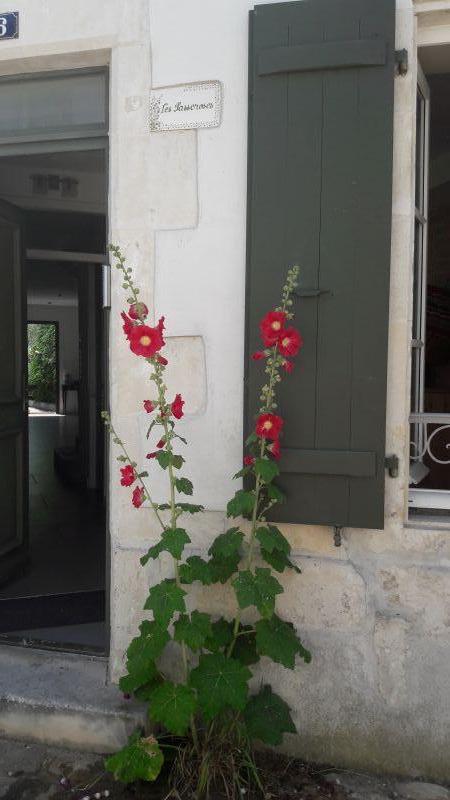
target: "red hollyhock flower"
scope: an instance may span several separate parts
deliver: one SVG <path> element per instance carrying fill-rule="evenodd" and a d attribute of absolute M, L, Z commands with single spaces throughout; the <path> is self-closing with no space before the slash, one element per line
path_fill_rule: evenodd
<path fill-rule="evenodd" d="M 143 487 L 135 487 L 132 496 L 132 503 L 135 508 L 139 508 L 143 503 L 145 499 L 145 493 Z"/>
<path fill-rule="evenodd" d="M 260 321 L 260 333 L 265 346 L 269 347 L 275 345 L 278 340 L 280 333 L 283 329 L 286 318 L 285 312 L 271 311 Z"/>
<path fill-rule="evenodd" d="M 168 360 L 162 356 L 160 356 L 159 353 L 156 357 L 157 361 L 162 365 L 165 366 L 168 364 Z"/>
<path fill-rule="evenodd" d="M 157 326 L 160 331 L 162 337 L 165 327 L 165 323 L 164 325 L 165 318 L 163 315 L 159 320 Z"/>
<path fill-rule="evenodd" d="M 125 312 L 121 312 L 121 316 L 123 320 L 124 324 L 123 325 L 123 330 L 125 335 L 128 340 L 129 340 L 132 329 L 135 327 L 132 321 Z"/>
<path fill-rule="evenodd" d="M 139 302 L 132 304 L 129 308 L 129 317 L 133 320 L 140 320 L 145 319 L 148 315 L 148 309 L 145 303 Z"/>
<path fill-rule="evenodd" d="M 186 402 L 182 399 L 181 394 L 176 394 L 175 398 L 171 405 L 171 409 L 172 413 L 175 418 L 180 419 L 183 417 L 183 406 Z"/>
<path fill-rule="evenodd" d="M 148 400 L 144 400 L 143 403 L 144 408 L 147 413 L 150 413 L 154 411 L 156 407 L 156 403 L 152 401 Z"/>
<path fill-rule="evenodd" d="M 157 448 L 159 449 L 163 448 L 165 444 L 165 440 L 163 439 L 164 438 L 160 439 L 156 445 Z"/>
<path fill-rule="evenodd" d="M 278 351 L 284 356 L 295 356 L 303 344 L 303 340 L 300 334 L 296 329 L 291 327 L 281 333 L 278 340 Z"/>
<path fill-rule="evenodd" d="M 260 437 L 274 440 L 278 439 L 280 433 L 283 426 L 283 419 L 277 415 L 269 413 L 266 413 L 259 416 L 256 423 L 256 434 Z"/>
<path fill-rule="evenodd" d="M 245 455 L 243 461 L 244 465 L 247 466 L 252 466 L 255 462 L 255 457 L 249 455 Z"/>
<path fill-rule="evenodd" d="M 123 486 L 131 486 L 136 478 L 136 474 L 134 469 L 132 465 L 128 465 L 120 469 L 121 475 L 122 473 L 121 484 Z"/>
<path fill-rule="evenodd" d="M 158 454 L 155 450 L 154 452 L 148 453 L 146 456 L 147 459 L 151 459 L 156 458 L 156 457 Z"/>
<path fill-rule="evenodd" d="M 147 357 L 152 357 L 164 345 L 164 341 L 158 328 L 153 328 L 146 325 L 134 325 L 129 335 L 130 349 L 137 355 Z"/>
<path fill-rule="evenodd" d="M 265 358 L 265 352 L 263 351 L 257 351 L 252 354 L 252 360 L 256 361 L 261 360 Z"/>
<path fill-rule="evenodd" d="M 273 457 L 277 460 L 280 458 L 281 453 L 280 448 L 280 444 L 279 439 L 275 439 L 274 441 L 267 445 L 267 449 Z"/>
<path fill-rule="evenodd" d="M 286 359 L 282 362 L 282 367 L 287 373 L 291 373 L 293 371 L 294 365 L 292 362 Z"/>

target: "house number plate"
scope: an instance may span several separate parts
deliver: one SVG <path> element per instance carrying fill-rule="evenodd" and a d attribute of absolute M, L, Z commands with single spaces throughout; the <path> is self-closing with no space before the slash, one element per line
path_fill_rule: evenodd
<path fill-rule="evenodd" d="M 155 88 L 151 91 L 150 104 L 150 127 L 151 131 L 175 130 L 216 127 L 220 124 L 221 117 L 222 99 L 221 85 L 219 81 L 202 82 Z"/>
<path fill-rule="evenodd" d="M 19 34 L 19 12 L 4 12 L 0 14 L 0 40 L 5 40 L 18 38 Z"/>

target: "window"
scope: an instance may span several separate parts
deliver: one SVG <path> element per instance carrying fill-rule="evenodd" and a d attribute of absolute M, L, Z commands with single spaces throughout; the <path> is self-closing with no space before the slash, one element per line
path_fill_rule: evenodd
<path fill-rule="evenodd" d="M 450 223 L 450 123 L 447 111 L 447 100 L 450 89 L 450 74 L 431 74 L 428 81 L 419 67 L 417 96 L 416 144 L 415 236 L 414 241 L 414 291 L 411 348 L 410 484 L 409 503 L 411 509 L 450 509 L 450 252 L 448 232 Z"/>

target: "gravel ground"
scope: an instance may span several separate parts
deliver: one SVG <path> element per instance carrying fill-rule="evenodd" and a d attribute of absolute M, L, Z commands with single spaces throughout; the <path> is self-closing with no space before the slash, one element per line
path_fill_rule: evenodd
<path fill-rule="evenodd" d="M 116 783 L 103 771 L 103 758 L 96 754 L 88 754 L 60 748 L 24 742 L 0 739 L 0 799 L 6 800 L 102 800 L 109 797 L 113 800 L 164 800 L 168 790 L 163 784 L 128 787 L 124 787 Z M 410 781 L 379 777 L 331 768 L 317 767 L 266 752 L 260 762 L 265 774 L 266 800 L 450 800 L 450 791 L 446 787 L 420 781 Z M 70 782 L 66 788 L 60 784 L 61 779 Z"/>

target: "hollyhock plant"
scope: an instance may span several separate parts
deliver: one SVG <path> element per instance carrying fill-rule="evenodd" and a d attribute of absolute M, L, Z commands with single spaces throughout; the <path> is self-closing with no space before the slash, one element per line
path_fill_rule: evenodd
<path fill-rule="evenodd" d="M 294 366 L 293 362 L 288 360 L 289 359 L 284 359 L 281 364 L 281 366 L 289 375 L 293 370 Z"/>
<path fill-rule="evenodd" d="M 144 320 L 148 315 L 148 309 L 144 302 L 137 302 L 130 305 L 128 313 L 129 317 L 133 320 Z"/>
<path fill-rule="evenodd" d="M 276 440 L 278 439 L 283 426 L 283 419 L 278 415 L 270 413 L 263 413 L 257 418 L 255 430 L 257 436 L 269 439 Z"/>
<path fill-rule="evenodd" d="M 303 343 L 302 337 L 296 329 L 292 327 L 285 330 L 281 333 L 277 342 L 279 352 L 284 356 L 296 356 Z"/>
<path fill-rule="evenodd" d="M 134 325 L 133 321 L 130 318 L 125 312 L 121 312 L 121 316 L 123 320 L 123 330 L 125 335 L 128 340 L 129 338 Z"/>
<path fill-rule="evenodd" d="M 299 569 L 290 559 L 290 543 L 275 525 L 267 523 L 267 514 L 284 496 L 276 483 L 283 419 L 277 412 L 276 390 L 287 360 L 280 348 L 295 350 L 299 342 L 285 322 L 292 319 L 291 306 L 299 268 L 289 270 L 280 307 L 268 312 L 259 328 L 266 349 L 257 361 L 263 362 L 267 378 L 261 392 L 261 404 L 238 478 L 244 477 L 247 486 L 238 489 L 227 505 L 227 516 L 237 522 L 215 538 L 205 556 L 185 554 L 186 544 L 197 549 L 184 525 L 186 519 L 203 511 L 203 506 L 185 500 L 193 494 L 193 484 L 184 473 L 185 458 L 177 451 L 186 441 L 176 429 L 183 414 L 184 401 L 180 393 L 168 400 L 165 374 L 167 359 L 159 353 L 164 345 L 164 317 L 153 327 L 144 322 L 148 315 L 120 248 L 111 248 L 128 294 L 128 314 L 122 311 L 123 331 L 133 353 L 147 360 L 153 399 L 142 401 L 149 418 L 147 438 L 155 449 L 146 454 L 149 473 L 133 461 L 106 412 L 102 415 L 118 450 L 122 486 L 132 487 L 131 502 L 145 521 L 151 513 L 162 534 L 158 542 L 153 540 L 140 561 L 143 566 L 164 557 L 164 579 L 150 587 L 144 606 L 145 617 L 127 651 L 126 670 L 118 685 L 123 694 L 147 703 L 149 724 L 161 731 L 160 740 L 149 731 L 137 730 L 123 749 L 106 759 L 106 768 L 120 781 L 155 780 L 161 771 L 167 739 L 171 736 L 171 784 L 174 795 L 199 798 L 225 784 L 228 800 L 241 800 L 246 791 L 262 790 L 262 782 L 254 758 L 252 741 L 257 740 L 269 745 L 281 745 L 284 733 L 296 733 L 288 705 L 267 685 L 258 688 L 256 674 L 250 685 L 255 666 L 263 656 L 294 670 L 296 655 L 308 663 L 310 656 L 291 625 L 276 614 L 276 597 L 284 590 L 274 574 Z M 192 584 L 228 586 L 234 611 L 230 618 L 195 608 L 195 598 L 203 594 L 195 589 L 188 605 L 185 599 Z M 153 497 L 152 476 L 159 468 L 167 480 L 168 502 L 157 502 Z M 243 617 L 251 607 L 251 625 Z M 249 529 L 240 524 L 243 517 L 249 520 Z M 160 573 L 158 568 L 148 571 L 153 578 Z M 161 658 L 169 645 L 170 657 Z M 171 572 L 165 572 L 171 558 Z"/>
<path fill-rule="evenodd" d="M 281 331 L 283 330 L 286 319 L 286 312 L 277 310 L 268 312 L 264 318 L 260 321 L 260 327 L 261 337 L 265 346 L 270 347 L 274 345 L 278 340 Z"/>
<path fill-rule="evenodd" d="M 162 337 L 159 327 L 153 327 L 143 324 L 141 325 L 134 325 L 130 331 L 128 336 L 132 352 L 139 356 L 143 356 L 147 358 L 155 355 L 164 345 L 164 341 Z"/>
<path fill-rule="evenodd" d="M 132 496 L 132 503 L 135 508 L 139 508 L 143 503 L 145 499 L 145 491 L 143 487 L 135 487 Z"/>
<path fill-rule="evenodd" d="M 171 411 L 173 415 L 176 419 L 181 419 L 183 416 L 183 409 L 184 401 L 181 396 L 181 394 L 176 394 L 175 398 L 171 405 Z"/>
<path fill-rule="evenodd" d="M 121 481 L 121 485 L 127 487 L 132 485 L 136 479 L 136 473 L 134 467 L 130 465 L 126 465 L 126 466 L 120 469 L 121 474 L 122 476 Z"/>

